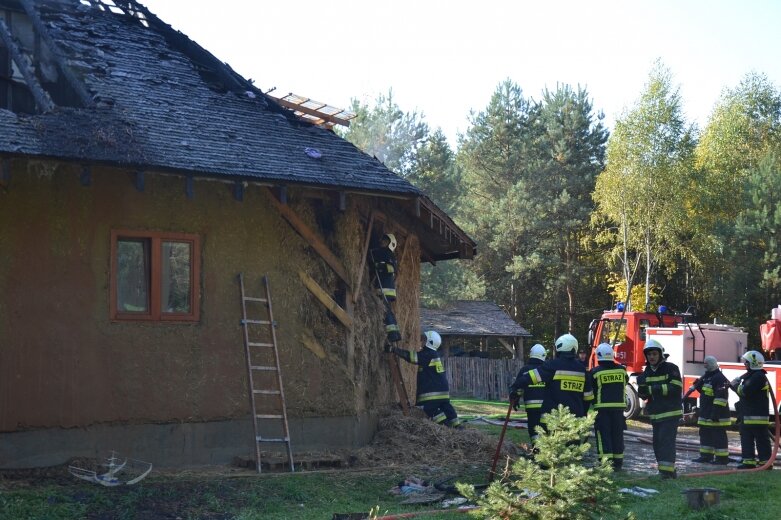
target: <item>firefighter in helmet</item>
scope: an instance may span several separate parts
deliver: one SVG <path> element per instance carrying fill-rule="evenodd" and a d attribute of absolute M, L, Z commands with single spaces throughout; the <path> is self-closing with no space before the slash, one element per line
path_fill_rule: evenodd
<path fill-rule="evenodd" d="M 396 298 L 396 289 L 395 284 L 398 266 L 395 254 L 397 243 L 395 235 L 389 233 L 383 235 L 380 241 L 380 247 L 372 249 L 370 252 L 372 263 L 378 284 L 378 294 L 387 302 L 393 302 Z"/>
<path fill-rule="evenodd" d="M 577 339 L 572 334 L 564 334 L 555 341 L 556 357 L 531 370 L 524 374 L 519 374 L 514 384 L 517 389 L 523 389 L 524 394 L 530 386 L 534 384 L 545 383 L 541 412 L 541 426 L 546 430 L 546 414 L 560 405 L 566 406 L 572 414 L 578 417 L 585 416 L 593 396 L 590 380 L 586 379 L 586 367 L 577 359 L 576 354 L 578 343 Z"/>
<path fill-rule="evenodd" d="M 647 409 L 652 423 L 653 433 L 653 448 L 659 472 L 662 478 L 678 478 L 675 468 L 676 454 L 675 446 L 679 421 L 682 416 L 682 389 L 683 385 L 679 369 L 675 364 L 667 362 L 663 347 L 657 340 L 651 339 L 646 342 L 643 351 L 647 362 L 644 372 L 637 379 L 639 396 L 647 401 Z"/>
<path fill-rule="evenodd" d="M 704 361 L 705 373 L 693 383 L 687 391 L 687 396 L 695 391 L 700 392 L 698 421 L 700 445 L 699 457 L 692 461 L 700 463 L 711 463 L 725 466 L 729 461 L 727 429 L 731 425 L 728 403 L 729 382 L 719 368 L 717 360 L 714 356 L 705 356 Z"/>
<path fill-rule="evenodd" d="M 742 356 L 747 372 L 731 381 L 730 385 L 740 398 L 739 403 L 740 438 L 741 442 L 742 461 L 738 469 L 751 469 L 765 464 L 771 455 L 771 446 L 768 428 L 769 395 L 770 387 L 764 368 L 764 357 L 758 351 L 748 351 Z"/>
<path fill-rule="evenodd" d="M 417 351 L 411 351 L 390 346 L 388 350 L 410 363 L 418 365 L 416 405 L 422 407 L 427 416 L 436 423 L 452 427 L 460 427 L 462 422 L 458 417 L 457 413 L 450 402 L 449 387 L 444 366 L 438 352 L 442 341 L 440 335 L 436 331 L 430 330 L 421 335 L 422 347 Z"/>
<path fill-rule="evenodd" d="M 625 367 L 614 362 L 614 351 L 610 344 L 602 343 L 595 350 L 598 365 L 590 370 L 589 376 L 592 381 L 595 398 L 592 405 L 597 412 L 595 423 L 595 430 L 598 453 L 601 459 L 611 461 L 614 471 L 622 469 L 624 454 L 624 436 L 625 424 L 624 410 L 626 405 L 625 396 L 627 375 Z"/>
<path fill-rule="evenodd" d="M 521 399 L 523 400 L 527 417 L 527 426 L 530 439 L 533 445 L 538 436 L 538 429 L 540 422 L 545 385 L 542 381 L 528 385 L 524 392 L 519 382 L 523 375 L 543 364 L 547 356 L 547 352 L 543 345 L 536 344 L 530 348 L 529 356 L 529 360 L 520 370 L 513 385 L 511 385 L 509 392 L 511 401 L 515 410 L 519 408 Z"/>

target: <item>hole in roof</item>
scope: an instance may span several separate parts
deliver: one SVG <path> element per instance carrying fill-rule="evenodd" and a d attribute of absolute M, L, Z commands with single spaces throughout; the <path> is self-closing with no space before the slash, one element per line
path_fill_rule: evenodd
<path fill-rule="evenodd" d="M 119 4 L 112 0 L 80 0 L 81 4 L 99 9 L 111 13 L 125 16 L 136 20 L 144 26 L 149 28 L 149 24 L 144 13 L 143 13 L 139 4 L 132 0 L 125 0 Z"/>

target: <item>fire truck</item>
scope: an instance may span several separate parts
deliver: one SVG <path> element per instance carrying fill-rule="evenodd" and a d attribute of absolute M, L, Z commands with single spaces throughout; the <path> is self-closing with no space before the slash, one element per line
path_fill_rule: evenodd
<path fill-rule="evenodd" d="M 599 343 L 615 344 L 615 361 L 626 366 L 629 377 L 626 393 L 625 417 L 632 418 L 641 414 L 645 402 L 638 398 L 636 378 L 643 372 L 645 364 L 643 349 L 647 340 L 654 339 L 661 343 L 668 357 L 668 361 L 677 365 L 681 371 L 685 390 L 704 373 L 704 358 L 709 355 L 716 357 L 725 376 L 730 380 L 744 373 L 745 368 L 740 358 L 748 349 L 747 334 L 743 329 L 731 325 L 699 323 L 693 313 L 669 313 L 662 307 L 658 313 L 624 311 L 620 307 L 604 312 L 600 319 L 592 321 L 589 331 L 589 344 L 592 349 L 591 366 L 596 362 L 593 352 Z M 762 347 L 768 379 L 778 397 L 781 383 L 781 361 L 770 361 L 771 353 L 781 353 L 781 307 L 771 315 L 771 320 L 762 326 L 763 336 Z M 686 411 L 690 411 L 699 394 L 694 391 L 684 404 Z M 729 392 L 729 404 L 733 412 L 737 397 L 734 392 Z M 766 329 L 774 331 L 773 335 L 764 333 Z"/>

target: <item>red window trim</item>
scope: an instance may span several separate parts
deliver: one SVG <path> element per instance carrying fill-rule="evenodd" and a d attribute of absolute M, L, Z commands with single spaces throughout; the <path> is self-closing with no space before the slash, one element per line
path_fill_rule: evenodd
<path fill-rule="evenodd" d="M 129 322 L 135 321 L 144 322 L 194 322 L 200 320 L 200 236 L 192 234 L 150 231 L 112 230 L 111 236 L 110 299 L 110 317 L 112 321 Z M 121 312 L 117 307 L 117 243 L 120 238 L 145 238 L 151 241 L 150 256 L 150 312 L 145 314 Z M 191 303 L 191 312 L 186 314 L 182 313 L 162 313 L 160 299 L 161 285 L 161 241 L 190 242 L 192 250 L 192 260 L 190 273 Z"/>

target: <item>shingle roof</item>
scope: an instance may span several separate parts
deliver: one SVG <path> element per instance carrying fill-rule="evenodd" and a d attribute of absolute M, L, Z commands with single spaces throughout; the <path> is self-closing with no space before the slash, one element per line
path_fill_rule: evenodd
<path fill-rule="evenodd" d="M 443 336 L 532 336 L 529 332 L 510 318 L 506 312 L 493 302 L 485 301 L 470 301 L 460 300 L 445 308 L 439 309 L 421 309 L 421 328 L 435 330 Z"/>
<path fill-rule="evenodd" d="M 111 13 L 71 0 L 32 1 L 40 28 L 55 45 L 53 51 L 93 98 L 92 107 L 58 107 L 49 113 L 27 116 L 0 109 L 0 152 L 88 161 L 103 161 L 148 169 L 182 170 L 229 178 L 326 186 L 353 190 L 422 195 L 418 189 L 331 131 L 300 122 L 194 42 L 148 13 L 149 28 L 131 16 Z M 306 148 L 316 149 L 323 156 L 317 160 L 307 155 Z"/>

